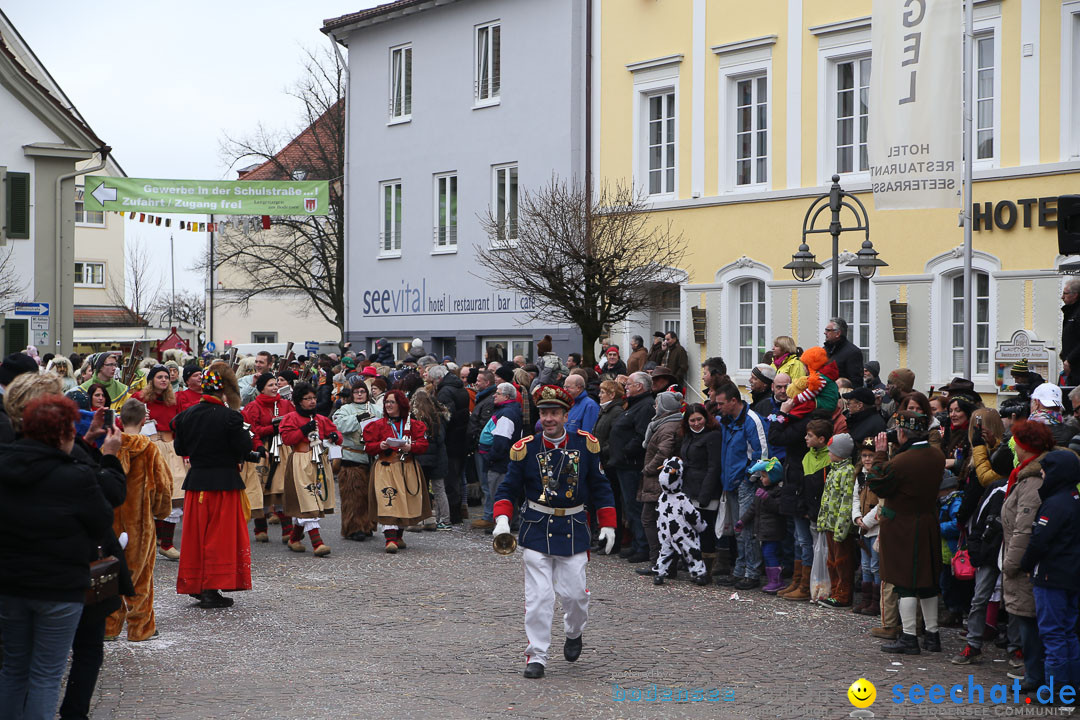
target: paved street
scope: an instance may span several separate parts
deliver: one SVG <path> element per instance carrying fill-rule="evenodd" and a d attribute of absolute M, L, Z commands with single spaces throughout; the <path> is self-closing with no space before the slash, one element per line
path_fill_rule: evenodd
<path fill-rule="evenodd" d="M 141 644 L 109 643 L 92 715 L 97 720 L 137 718 L 572 718 L 842 718 L 853 709 L 846 699 L 847 686 L 863 675 L 877 686 L 876 717 L 913 717 L 927 705 L 897 707 L 888 700 L 892 684 L 967 683 L 968 669 L 948 664 L 947 655 L 962 648 L 957 629 L 945 631 L 946 654 L 899 658 L 881 653 L 865 633 L 874 621 L 848 612 L 770 598 L 752 590 L 744 601 L 730 600 L 731 591 L 676 582 L 657 588 L 621 560 L 595 556 L 588 569 L 592 602 L 583 655 L 573 667 L 561 658 L 561 614 L 557 623 L 546 679 L 523 680 L 523 587 L 521 557 L 499 557 L 491 551 L 490 536 L 469 530 L 405 535 L 410 547 L 394 557 L 383 554 L 381 540 L 355 543 L 338 538 L 338 519 L 325 520 L 323 532 L 334 553 L 325 559 L 291 553 L 278 542 L 254 545 L 253 592 L 234 594 L 238 604 L 227 610 L 198 610 L 189 598 L 175 595 L 176 563 L 157 563 L 159 638 Z M 612 689 L 646 689 L 651 686 L 716 689 L 730 702 L 616 702 Z M 977 683 L 1007 682 L 1003 652 L 991 647 L 982 664 L 971 667 Z M 956 713 L 948 701 L 935 709 Z"/>

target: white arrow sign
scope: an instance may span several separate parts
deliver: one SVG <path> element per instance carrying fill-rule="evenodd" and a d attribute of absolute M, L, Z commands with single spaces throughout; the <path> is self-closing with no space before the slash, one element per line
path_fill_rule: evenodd
<path fill-rule="evenodd" d="M 103 205 L 108 201 L 115 201 L 117 198 L 117 188 L 108 188 L 101 182 L 91 193 L 96 200 Z"/>

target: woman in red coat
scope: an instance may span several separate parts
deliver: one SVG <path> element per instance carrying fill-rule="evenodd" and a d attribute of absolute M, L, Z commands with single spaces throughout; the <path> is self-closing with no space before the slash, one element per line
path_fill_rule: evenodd
<path fill-rule="evenodd" d="M 415 458 L 427 451 L 426 427 L 423 422 L 409 416 L 409 401 L 401 390 L 390 390 L 383 397 L 384 417 L 372 422 L 365 427 L 363 435 L 367 455 L 372 458 L 369 488 L 369 503 L 370 521 L 382 524 L 386 545 L 386 552 L 393 553 L 405 548 L 402 536 L 402 527 L 420 524 L 432 515 L 430 498 L 422 470 Z"/>
<path fill-rule="evenodd" d="M 253 383 L 259 394 L 243 408 L 242 413 L 252 435 L 252 450 L 261 454 L 259 463 L 246 462 L 243 474 L 254 526 L 254 537 L 257 542 L 268 542 L 267 518 L 272 511 L 280 520 L 282 532 L 282 543 L 288 543 L 293 527 L 292 519 L 283 512 L 284 480 L 290 452 L 288 447 L 279 442 L 277 452 L 272 452 L 274 441 L 278 435 L 280 422 L 295 409 L 291 402 L 278 394 L 279 381 L 272 373 L 266 372 L 256 377 Z"/>
<path fill-rule="evenodd" d="M 331 419 L 316 413 L 317 396 L 315 388 L 301 381 L 294 386 L 292 395 L 296 409 L 280 422 L 280 432 L 283 443 L 293 449 L 285 480 L 285 512 L 294 518 L 294 526 L 288 544 L 290 551 L 305 552 L 302 542 L 305 532 L 310 538 L 315 556 L 322 557 L 330 554 L 330 547 L 322 541 L 319 531 L 319 518 L 334 511 L 334 486 L 330 452 L 325 440 L 340 447 L 342 439 Z"/>
<path fill-rule="evenodd" d="M 181 409 L 172 389 L 169 371 L 164 365 L 156 365 L 148 371 L 146 386 L 135 397 L 147 406 L 148 424 L 154 424 L 154 432 L 150 436 L 171 471 L 172 483 L 172 511 L 168 518 L 156 521 L 159 554 L 173 561 L 179 560 L 180 554 L 174 545 L 175 529 L 183 514 L 184 493 L 183 486 L 187 471 L 184 460 L 176 454 L 173 445 L 173 421 Z"/>

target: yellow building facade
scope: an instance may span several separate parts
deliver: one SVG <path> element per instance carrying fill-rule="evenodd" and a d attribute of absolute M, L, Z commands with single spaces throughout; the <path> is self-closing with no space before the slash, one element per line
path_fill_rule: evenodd
<path fill-rule="evenodd" d="M 831 243 L 828 234 L 811 236 L 810 247 L 826 270 L 804 284 L 783 269 L 800 243 L 804 215 L 815 197 L 828 191 L 832 174 L 867 207 L 871 241 L 887 265 L 868 281 L 844 263 L 862 245 L 862 232 L 841 235 L 840 310 L 850 326 L 848 336 L 887 372 L 899 366 L 915 370 L 917 389 L 943 385 L 960 373 L 965 334 L 960 313 L 963 232 L 955 210 L 877 211 L 874 207 L 866 148 L 867 94 L 872 86 L 871 2 L 818 0 L 595 0 L 593 41 L 593 164 L 598 181 L 632 181 L 647 193 L 657 222 L 669 222 L 687 238 L 687 282 L 681 287 L 679 335 L 693 357 L 723 356 L 733 377 L 742 384 L 777 335 L 791 335 L 802 348 L 820 344 L 831 307 Z M 1035 355 L 1047 353 L 1046 374 L 1056 377 L 1061 315 L 1056 228 L 1056 196 L 1080 192 L 1080 1 L 1000 0 L 975 2 L 975 184 L 973 378 L 980 393 L 994 394 L 1004 379 L 994 370 L 1010 351 L 998 346 L 1023 329 Z M 891 302 L 906 304 L 906 338 L 895 332 Z M 705 309 L 705 339 L 695 343 L 691 309 Z M 623 335 L 658 329 L 630 323 L 616 330 Z"/>

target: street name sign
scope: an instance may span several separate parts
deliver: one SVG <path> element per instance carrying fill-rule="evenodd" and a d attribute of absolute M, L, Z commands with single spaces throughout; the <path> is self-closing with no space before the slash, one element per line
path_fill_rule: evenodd
<path fill-rule="evenodd" d="M 320 216 L 329 213 L 329 183 L 324 181 L 217 181 L 124 178 L 89 175 L 85 180 L 84 202 L 86 211 L 153 212 L 167 214 L 192 214 Z"/>
<path fill-rule="evenodd" d="M 50 309 L 49 303 L 15 302 L 14 314 L 18 316 L 48 316 Z"/>

